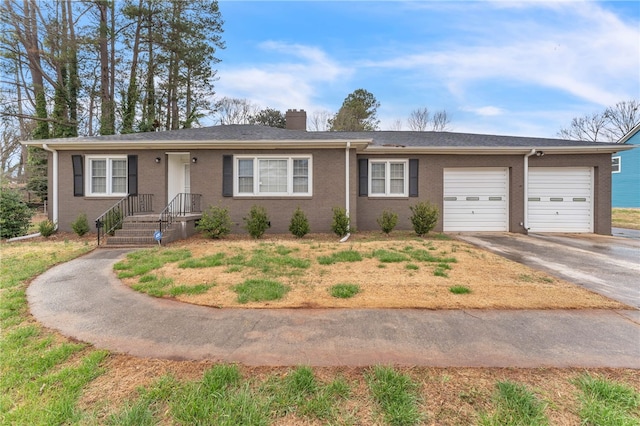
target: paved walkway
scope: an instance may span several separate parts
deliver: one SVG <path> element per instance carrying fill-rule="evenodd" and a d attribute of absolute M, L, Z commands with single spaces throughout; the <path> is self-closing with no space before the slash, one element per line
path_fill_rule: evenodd
<path fill-rule="evenodd" d="M 256 365 L 360 366 L 378 364 L 415 365 L 441 367 L 469 366 L 478 367 L 617 367 L 640 368 L 640 311 L 479 311 L 380 310 L 360 309 L 267 310 L 215 309 L 152 298 L 135 292 L 120 284 L 111 267 L 127 250 L 101 249 L 67 263 L 54 267 L 36 279 L 29 287 L 27 293 L 32 313 L 43 325 L 59 330 L 65 335 L 94 344 L 98 348 L 144 357 L 175 359 L 207 359 Z"/>

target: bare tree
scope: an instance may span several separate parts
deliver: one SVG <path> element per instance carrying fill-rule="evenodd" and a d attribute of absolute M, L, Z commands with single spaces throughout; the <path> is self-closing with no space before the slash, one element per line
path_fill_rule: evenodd
<path fill-rule="evenodd" d="M 429 126 L 430 119 L 429 114 L 428 108 L 424 107 L 425 108 L 419 108 L 412 111 L 408 119 L 408 125 L 410 130 L 415 131 L 426 131 Z"/>
<path fill-rule="evenodd" d="M 238 124 L 249 124 L 251 117 L 256 115 L 258 111 L 258 107 L 254 105 L 247 99 L 242 99 L 225 97 L 216 103 L 216 114 L 218 122 L 223 125 Z"/>
<path fill-rule="evenodd" d="M 617 142 L 640 122 L 640 103 L 636 100 L 618 102 L 615 106 L 606 108 L 602 113 L 594 113 L 577 118 L 573 118 L 569 127 L 560 129 L 558 136 L 565 139 L 580 140 L 594 142 Z"/>
<path fill-rule="evenodd" d="M 444 131 L 449 130 L 450 119 L 446 111 L 447 110 L 437 111 L 432 117 L 427 107 L 419 108 L 412 111 L 407 121 L 411 131 L 425 131 L 429 130 L 436 131 Z"/>
<path fill-rule="evenodd" d="M 595 142 L 604 140 L 607 134 L 607 130 L 606 129 L 608 120 L 604 113 L 594 113 L 592 114 L 577 118 L 573 118 L 570 127 L 568 128 L 561 129 L 558 134 L 561 137 L 565 139 L 571 139 Z"/>
<path fill-rule="evenodd" d="M 309 120 L 309 131 L 326 131 L 329 129 L 328 124 L 328 120 L 332 117 L 332 113 L 326 110 L 319 111 L 315 111 L 310 115 Z"/>
<path fill-rule="evenodd" d="M 631 131 L 640 121 L 640 102 L 636 100 L 618 102 L 615 106 L 606 109 L 604 114 L 609 121 L 609 125 L 607 126 L 607 130 L 609 133 L 608 138 L 612 141 L 618 141 Z"/>
<path fill-rule="evenodd" d="M 389 129 L 389 130 L 394 131 L 400 131 L 402 130 L 403 124 L 401 119 L 396 119 L 390 124 Z"/>
<path fill-rule="evenodd" d="M 449 116 L 446 110 L 435 112 L 431 120 L 432 124 L 432 131 L 447 131 L 451 129 L 449 125 L 451 121 Z"/>

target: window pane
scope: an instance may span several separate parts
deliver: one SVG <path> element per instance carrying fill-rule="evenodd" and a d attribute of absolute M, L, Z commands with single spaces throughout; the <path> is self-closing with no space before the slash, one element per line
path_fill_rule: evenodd
<path fill-rule="evenodd" d="M 253 175 L 253 160 L 251 159 L 240 159 L 238 162 L 238 175 L 242 177 L 252 177 Z"/>
<path fill-rule="evenodd" d="M 112 160 L 111 164 L 112 172 L 112 193 L 127 193 L 127 179 L 126 160 L 122 160 Z"/>
<path fill-rule="evenodd" d="M 106 193 L 106 160 L 91 160 L 91 193 Z"/>
<path fill-rule="evenodd" d="M 403 194 L 404 192 L 404 180 L 402 179 L 392 179 L 390 182 L 390 193 L 393 194 Z"/>
<path fill-rule="evenodd" d="M 390 178 L 393 179 L 404 179 L 404 163 L 397 164 L 391 163 L 390 166 Z"/>
<path fill-rule="evenodd" d="M 371 177 L 374 179 L 384 179 L 385 177 L 385 164 L 383 163 L 372 163 L 371 166 Z"/>
<path fill-rule="evenodd" d="M 370 163 L 371 181 L 371 194 L 385 194 L 385 186 L 386 164 L 384 163 Z"/>
<path fill-rule="evenodd" d="M 371 181 L 371 193 L 374 194 L 384 194 L 385 192 L 385 183 L 384 179 L 376 179 Z"/>
<path fill-rule="evenodd" d="M 308 165 L 309 161 L 306 159 L 293 159 L 293 193 L 309 193 L 308 178 L 309 170 Z"/>
<path fill-rule="evenodd" d="M 253 159 L 240 159 L 238 162 L 238 193 L 254 193 L 253 164 Z"/>
<path fill-rule="evenodd" d="M 308 193 L 308 178 L 304 177 L 294 177 L 293 182 L 293 192 L 296 193 Z"/>
<path fill-rule="evenodd" d="M 269 159 L 267 160 L 259 160 L 259 192 L 264 193 L 287 193 L 287 160 L 277 159 Z"/>
<path fill-rule="evenodd" d="M 405 182 L 404 178 L 405 172 L 405 163 L 390 163 L 390 194 L 402 194 L 405 192 L 404 189 Z"/>

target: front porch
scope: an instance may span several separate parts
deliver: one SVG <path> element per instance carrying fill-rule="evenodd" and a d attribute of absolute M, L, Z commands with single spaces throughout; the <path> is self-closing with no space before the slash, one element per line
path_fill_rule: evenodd
<path fill-rule="evenodd" d="M 146 246 L 166 243 L 187 238 L 196 233 L 196 225 L 202 214 L 200 203 L 201 194 L 180 193 L 159 213 L 154 213 L 152 198 L 152 194 L 143 194 L 127 195 L 95 220 L 97 232 L 98 246 Z"/>
<path fill-rule="evenodd" d="M 157 214 L 139 214 L 126 217 L 122 223 L 122 227 L 114 231 L 113 235 L 106 235 L 106 244 L 100 246 L 112 247 L 121 246 L 144 246 L 165 244 L 174 241 L 188 238 L 197 232 L 195 228 L 198 220 L 202 217 L 201 213 L 188 213 L 183 215 L 175 216 L 171 224 L 163 223 L 159 220 Z M 156 233 L 162 228 L 159 240 Z"/>

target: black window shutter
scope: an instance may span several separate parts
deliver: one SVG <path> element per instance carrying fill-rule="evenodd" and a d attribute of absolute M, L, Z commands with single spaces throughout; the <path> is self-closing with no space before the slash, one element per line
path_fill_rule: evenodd
<path fill-rule="evenodd" d="M 359 184 L 359 196 L 368 196 L 368 159 L 359 159 L 358 162 Z"/>
<path fill-rule="evenodd" d="M 419 159 L 409 159 L 409 197 L 418 197 L 418 179 Z"/>
<path fill-rule="evenodd" d="M 84 187 L 83 164 L 83 156 L 79 155 L 72 155 L 73 177 L 73 186 L 74 196 L 77 197 L 84 196 Z"/>
<path fill-rule="evenodd" d="M 127 159 L 128 161 L 127 167 L 128 173 L 128 195 L 138 195 L 138 155 L 128 155 Z"/>
<path fill-rule="evenodd" d="M 222 189 L 222 193 L 223 197 L 233 197 L 233 155 L 223 155 L 223 170 Z"/>

